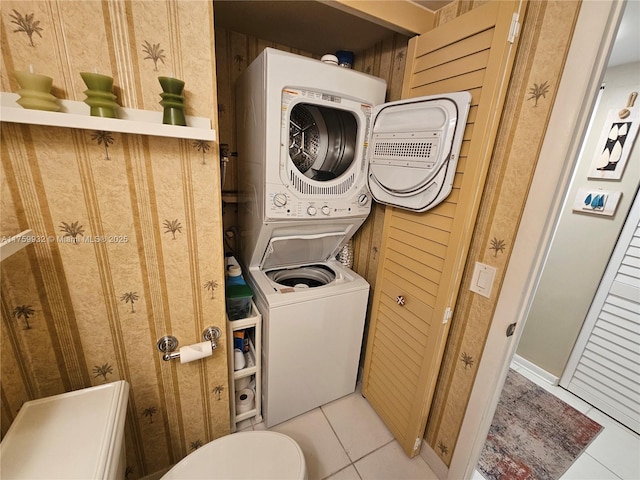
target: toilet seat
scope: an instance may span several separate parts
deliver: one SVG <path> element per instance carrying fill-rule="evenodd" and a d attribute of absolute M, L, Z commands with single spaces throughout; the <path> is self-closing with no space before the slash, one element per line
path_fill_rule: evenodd
<path fill-rule="evenodd" d="M 231 434 L 206 444 L 185 457 L 163 476 L 161 480 L 212 479 L 270 479 L 279 480 L 289 479 L 302 480 L 306 479 L 306 466 L 303 453 L 298 444 L 288 436 L 276 432 L 264 431 L 252 431 Z"/>

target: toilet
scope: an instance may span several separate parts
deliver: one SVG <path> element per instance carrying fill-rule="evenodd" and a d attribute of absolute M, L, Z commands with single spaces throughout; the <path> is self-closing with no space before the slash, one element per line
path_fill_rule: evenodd
<path fill-rule="evenodd" d="M 23 479 L 89 479 L 122 480 L 125 476 L 124 428 L 130 385 L 124 380 L 26 402 L 21 407 L 0 445 L 0 472 L 2 480 Z M 251 479 L 306 480 L 307 476 L 304 455 L 298 444 L 291 438 L 280 433 L 265 431 L 251 431 L 224 436 L 199 448 L 184 458 L 166 473 L 163 479 Z"/>
<path fill-rule="evenodd" d="M 222 437 L 206 444 L 185 457 L 163 476 L 162 480 L 212 479 L 282 480 L 306 480 L 307 476 L 305 459 L 302 450 L 294 440 L 287 436 L 276 432 L 266 431 L 237 432 L 236 433 Z"/>
<path fill-rule="evenodd" d="M 16 416 L 0 445 L 0 472 L 3 480 L 20 479 L 123 479 L 125 472 L 124 427 L 128 400 L 129 384 L 123 380 L 102 385 L 78 390 L 58 395 L 25 402 Z"/>

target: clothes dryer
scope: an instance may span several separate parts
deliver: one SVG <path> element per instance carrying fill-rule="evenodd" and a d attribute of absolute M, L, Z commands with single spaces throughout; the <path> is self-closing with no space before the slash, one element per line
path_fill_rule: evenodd
<path fill-rule="evenodd" d="M 271 236 L 270 228 L 276 224 L 307 225 L 307 230 L 324 230 L 324 225 L 339 222 L 353 225 L 348 231 L 353 234 L 366 218 L 371 207 L 367 183 L 367 167 L 366 158 L 373 108 L 384 101 L 386 84 L 384 80 L 349 69 L 329 65 L 320 61 L 266 47 L 245 71 L 236 84 L 241 243 L 240 254 L 246 265 L 257 265 Z"/>

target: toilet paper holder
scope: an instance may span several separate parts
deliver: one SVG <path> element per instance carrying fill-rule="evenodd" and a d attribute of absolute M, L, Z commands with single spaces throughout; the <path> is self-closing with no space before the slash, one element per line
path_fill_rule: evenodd
<path fill-rule="evenodd" d="M 167 335 L 160 338 L 157 343 L 158 350 L 163 353 L 163 360 L 167 361 L 180 358 L 180 352 L 176 351 L 178 347 L 179 343 L 175 336 Z M 218 327 L 210 326 L 203 331 L 202 336 L 203 341 L 211 341 L 211 349 L 214 350 L 217 348 L 217 340 L 221 335 L 221 331 Z"/>

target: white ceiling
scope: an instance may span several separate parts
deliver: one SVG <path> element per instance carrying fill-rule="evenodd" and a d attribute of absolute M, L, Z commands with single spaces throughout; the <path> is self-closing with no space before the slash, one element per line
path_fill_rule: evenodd
<path fill-rule="evenodd" d="M 625 9 L 623 16 L 610 57 L 608 65 L 610 67 L 640 61 L 640 0 L 628 0 Z"/>

